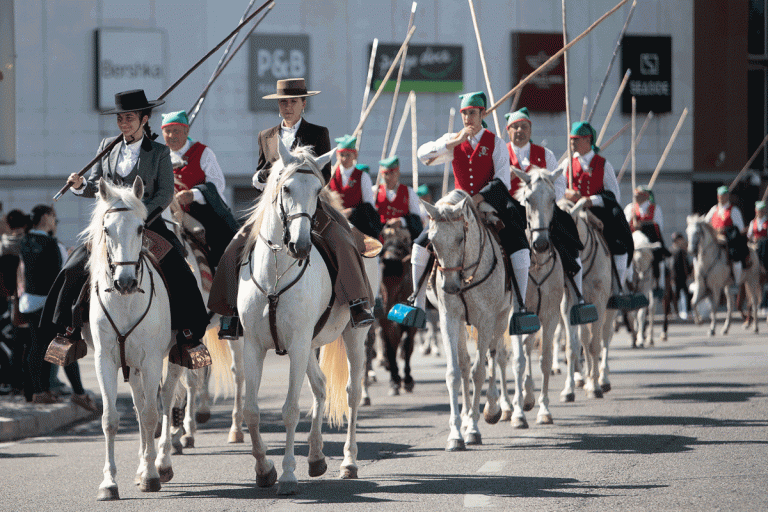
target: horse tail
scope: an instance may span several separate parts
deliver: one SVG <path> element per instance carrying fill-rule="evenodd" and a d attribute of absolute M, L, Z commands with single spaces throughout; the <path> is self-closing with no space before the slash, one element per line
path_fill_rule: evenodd
<path fill-rule="evenodd" d="M 220 396 L 227 397 L 233 395 L 235 383 L 230 369 L 233 363 L 232 355 L 228 341 L 218 339 L 218 327 L 212 326 L 207 329 L 202 341 L 208 349 L 212 359 L 211 374 L 214 384 L 214 400 Z"/>
<path fill-rule="evenodd" d="M 345 416 L 348 412 L 348 400 L 346 387 L 349 379 L 349 371 L 345 346 L 342 338 L 340 335 L 335 341 L 322 347 L 320 353 L 320 366 L 327 380 L 326 388 L 327 392 L 325 413 L 330 426 L 343 426 Z"/>

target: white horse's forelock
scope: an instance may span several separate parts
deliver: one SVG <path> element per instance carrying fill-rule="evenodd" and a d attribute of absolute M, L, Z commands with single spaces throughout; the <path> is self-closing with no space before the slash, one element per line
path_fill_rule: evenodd
<path fill-rule="evenodd" d="M 551 172 L 546 169 L 535 166 L 531 166 L 527 172 L 531 179 L 531 183 L 541 180 L 550 186 L 554 191 L 554 181 Z M 526 189 L 530 189 L 530 184 L 521 183 L 523 186 L 519 187 L 514 194 L 514 198 L 521 203 L 525 200 Z"/>

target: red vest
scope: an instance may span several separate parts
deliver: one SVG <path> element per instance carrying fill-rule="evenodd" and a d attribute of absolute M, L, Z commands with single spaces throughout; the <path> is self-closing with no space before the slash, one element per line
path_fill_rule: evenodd
<path fill-rule="evenodd" d="M 177 192 L 185 189 L 190 189 L 206 182 L 206 177 L 200 163 L 202 154 L 207 147 L 199 142 L 195 142 L 184 155 L 184 159 L 187 161 L 187 165 L 173 170 L 176 180 L 180 181 L 182 185 L 176 184 L 175 188 Z"/>
<path fill-rule="evenodd" d="M 510 141 L 507 145 L 510 157 L 510 165 L 516 168 L 527 172 L 531 165 L 546 169 L 547 168 L 545 151 L 543 147 L 531 143 L 530 148 L 530 166 L 523 170 L 514 152 L 512 143 Z M 511 179 L 510 195 L 514 196 L 520 185 L 520 180 L 516 175 L 512 174 Z"/>
<path fill-rule="evenodd" d="M 655 211 L 655 204 L 651 203 L 648 208 L 645 215 L 642 214 L 638 204 L 633 202 L 634 218 L 634 222 L 630 224 L 631 231 L 635 231 L 641 224 L 648 223 L 653 224 L 656 232 L 660 237 L 660 232 L 658 224 L 654 221 Z"/>
<path fill-rule="evenodd" d="M 711 220 L 711 226 L 717 230 L 720 230 L 733 225 L 733 221 L 731 215 L 732 205 L 729 205 L 728 208 L 721 212 L 720 208 L 716 209 L 716 210 Z"/>
<path fill-rule="evenodd" d="M 331 189 L 339 193 L 344 208 L 353 208 L 358 206 L 362 201 L 361 176 L 363 171 L 356 169 L 351 174 L 346 186 L 343 185 L 342 174 L 339 164 L 334 169 L 333 175 L 329 185 Z"/>
<path fill-rule="evenodd" d="M 387 198 L 387 194 L 386 185 L 379 185 L 376 200 L 376 207 L 380 216 L 380 220 L 382 224 L 386 223 L 390 219 L 402 217 L 409 213 L 409 193 L 407 185 L 399 184 L 394 200 L 390 202 Z"/>
<path fill-rule="evenodd" d="M 574 157 L 572 161 L 573 183 L 573 189 L 579 192 L 581 195 L 586 197 L 600 193 L 604 188 L 604 171 L 605 159 L 595 153 L 590 163 L 591 174 L 581 168 L 579 158 Z"/>
<path fill-rule="evenodd" d="M 456 189 L 464 190 L 474 197 L 495 175 L 495 170 L 493 160 L 493 153 L 495 146 L 495 135 L 486 129 L 481 137 L 477 147 L 473 150 L 468 140 L 454 148 L 453 165 L 454 180 Z"/>
<path fill-rule="evenodd" d="M 768 237 L 768 217 L 762 222 L 758 223 L 758 218 L 756 218 L 751 221 L 752 235 L 752 240 L 757 241 L 763 238 Z"/>

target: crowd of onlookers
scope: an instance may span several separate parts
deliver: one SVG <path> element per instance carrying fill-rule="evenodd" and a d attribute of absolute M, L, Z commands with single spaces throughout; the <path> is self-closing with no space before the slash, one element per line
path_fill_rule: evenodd
<path fill-rule="evenodd" d="M 97 411 L 97 406 L 91 395 L 83 388 L 78 362 L 63 368 L 70 386 L 66 386 L 58 377 L 59 367 L 44 360 L 46 350 L 51 339 L 57 334 L 44 326 L 40 326 L 40 319 L 48 292 L 67 257 L 67 248 L 56 239 L 58 221 L 54 208 L 49 205 L 39 204 L 28 213 L 15 209 L 0 218 L 0 330 L 0 395 L 13 395 L 35 404 L 47 404 L 58 403 L 66 399 L 90 411 Z"/>

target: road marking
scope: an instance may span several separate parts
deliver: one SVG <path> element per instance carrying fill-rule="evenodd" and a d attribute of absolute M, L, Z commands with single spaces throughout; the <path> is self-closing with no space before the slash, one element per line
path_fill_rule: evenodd
<path fill-rule="evenodd" d="M 484 464 L 478 469 L 477 473 L 500 473 L 506 464 L 506 461 L 500 460 L 494 461 L 489 461 Z"/>
<path fill-rule="evenodd" d="M 482 494 L 482 492 L 486 492 L 490 493 L 490 491 L 480 491 L 470 494 L 466 494 L 464 498 L 464 508 L 470 508 L 489 507 L 491 504 L 491 496 L 486 494 Z"/>

